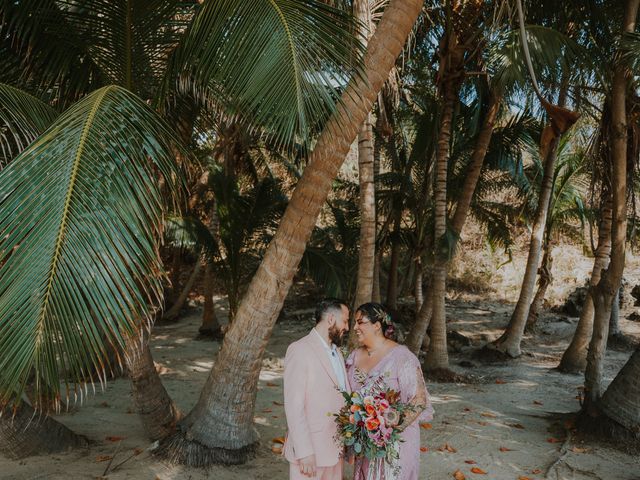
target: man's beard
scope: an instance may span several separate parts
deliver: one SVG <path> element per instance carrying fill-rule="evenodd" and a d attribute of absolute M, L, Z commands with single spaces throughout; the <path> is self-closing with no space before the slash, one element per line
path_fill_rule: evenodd
<path fill-rule="evenodd" d="M 334 325 L 329 328 L 328 333 L 330 341 L 338 347 L 342 346 L 343 332 Z"/>

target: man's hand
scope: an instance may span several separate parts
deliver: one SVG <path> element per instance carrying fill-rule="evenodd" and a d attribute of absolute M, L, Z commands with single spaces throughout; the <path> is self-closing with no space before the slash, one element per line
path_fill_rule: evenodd
<path fill-rule="evenodd" d="M 310 455 L 299 460 L 299 464 L 300 472 L 304 475 L 308 477 L 316 477 L 316 464 L 315 455 Z"/>

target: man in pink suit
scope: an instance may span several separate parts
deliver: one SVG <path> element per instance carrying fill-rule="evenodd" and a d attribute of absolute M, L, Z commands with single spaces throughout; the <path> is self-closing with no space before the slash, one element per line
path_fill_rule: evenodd
<path fill-rule="evenodd" d="M 345 403 L 340 390 L 348 390 L 347 377 L 343 357 L 338 347 L 344 334 L 349 329 L 349 310 L 346 304 L 339 300 L 330 299 L 320 302 L 315 313 L 316 325 L 308 335 L 290 345 L 287 351 L 284 364 L 284 395 L 288 432 L 283 451 L 284 456 L 290 463 L 290 480 L 312 477 L 322 480 L 342 480 L 343 455 L 343 449 L 335 439 L 337 429 L 333 415 L 339 411 Z"/>

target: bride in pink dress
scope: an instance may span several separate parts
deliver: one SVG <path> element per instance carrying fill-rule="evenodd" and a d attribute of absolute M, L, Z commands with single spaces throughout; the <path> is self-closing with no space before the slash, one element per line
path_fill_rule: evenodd
<path fill-rule="evenodd" d="M 393 326 L 387 311 L 378 303 L 366 303 L 357 308 L 355 315 L 355 332 L 360 346 L 351 353 L 346 361 L 347 372 L 352 391 L 368 392 L 378 384 L 400 392 L 400 401 L 414 405 L 415 409 L 407 413 L 402 423 L 398 426 L 402 433 L 402 441 L 399 446 L 399 469 L 370 468 L 370 461 L 365 458 L 357 458 L 355 462 L 354 480 L 417 480 L 419 476 L 420 446 L 420 432 L 419 423 L 433 419 L 433 411 L 418 358 L 405 347 L 390 339 L 393 334 Z"/>

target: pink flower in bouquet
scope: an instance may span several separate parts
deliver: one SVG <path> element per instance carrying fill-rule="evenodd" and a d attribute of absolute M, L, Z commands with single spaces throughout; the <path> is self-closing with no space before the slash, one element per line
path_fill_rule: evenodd
<path fill-rule="evenodd" d="M 350 416 L 349 414 L 349 421 L 351 424 L 355 424 L 356 423 L 355 421 L 355 417 L 352 413 Z"/>
<path fill-rule="evenodd" d="M 385 399 L 383 398 L 379 400 L 378 405 L 378 410 L 382 412 L 386 411 L 390 406 L 389 402 Z"/>

